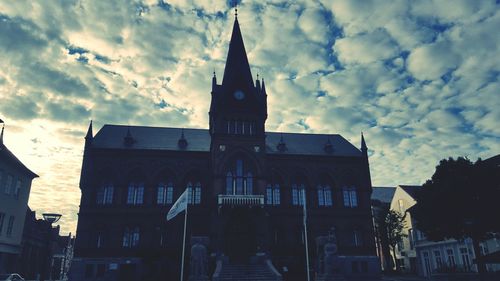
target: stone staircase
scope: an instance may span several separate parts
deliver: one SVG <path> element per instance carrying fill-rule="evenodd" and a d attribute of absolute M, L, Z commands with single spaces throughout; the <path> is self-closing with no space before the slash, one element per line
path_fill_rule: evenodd
<path fill-rule="evenodd" d="M 223 265 L 217 278 L 214 278 L 214 280 L 221 281 L 271 281 L 282 280 L 276 274 L 272 272 L 268 265 L 264 263 L 260 263 L 258 264 L 225 264 Z"/>

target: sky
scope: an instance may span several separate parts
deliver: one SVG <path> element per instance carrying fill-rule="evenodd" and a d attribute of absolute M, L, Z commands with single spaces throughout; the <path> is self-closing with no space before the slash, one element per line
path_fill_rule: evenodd
<path fill-rule="evenodd" d="M 362 130 L 369 150 L 373 186 L 395 186 L 399 184 L 421 184 L 431 177 L 440 159 L 451 157 L 487 158 L 500 153 L 500 32 L 500 1 L 490 0 L 244 0 L 239 2 L 238 17 L 254 79 L 257 73 L 266 80 L 269 117 L 266 124 L 267 131 L 341 134 L 359 148 Z M 44 212 L 62 212 L 61 233 L 75 232 L 80 195 L 79 183 L 84 137 L 90 120 L 94 121 L 94 133 L 104 124 L 207 128 L 212 74 L 214 70 L 221 81 L 234 17 L 231 0 L 58 0 L 48 1 L 0 0 L 0 118 L 6 122 L 4 142 L 28 167 L 41 177 L 33 181 L 29 204 L 39 217 Z"/>

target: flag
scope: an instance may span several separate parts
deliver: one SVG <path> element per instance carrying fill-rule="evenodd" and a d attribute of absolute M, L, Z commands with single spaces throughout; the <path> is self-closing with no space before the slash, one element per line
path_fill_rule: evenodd
<path fill-rule="evenodd" d="M 188 189 L 189 191 L 188 187 L 177 200 L 169 211 L 167 215 L 167 221 L 170 220 L 183 211 L 187 208 L 188 198 Z"/>

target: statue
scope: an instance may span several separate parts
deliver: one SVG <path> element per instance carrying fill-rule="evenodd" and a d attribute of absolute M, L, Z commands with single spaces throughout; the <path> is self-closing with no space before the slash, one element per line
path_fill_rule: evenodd
<path fill-rule="evenodd" d="M 328 276 L 332 275 L 333 274 L 333 270 L 334 256 L 336 255 L 337 251 L 337 241 L 335 233 L 335 227 L 332 227 L 329 232 L 327 240 L 325 246 L 324 244 L 323 252 L 324 260 L 323 258 L 324 266 L 323 264 L 324 273 Z"/>
<path fill-rule="evenodd" d="M 317 260 L 317 280 L 327 281 L 333 279 L 338 270 L 335 265 L 338 251 L 336 233 L 335 227 L 333 227 L 329 230 L 328 235 L 316 237 L 317 253 L 318 253 Z"/>
<path fill-rule="evenodd" d="M 191 248 L 190 267 L 190 271 L 189 280 L 194 281 L 204 280 L 208 280 L 208 259 L 207 252 L 206 241 L 203 241 L 203 238 L 197 237 L 193 237 L 192 240 L 193 243 Z"/>

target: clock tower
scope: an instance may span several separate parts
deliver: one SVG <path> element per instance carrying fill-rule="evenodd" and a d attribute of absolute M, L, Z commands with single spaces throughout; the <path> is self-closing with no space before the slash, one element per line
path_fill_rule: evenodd
<path fill-rule="evenodd" d="M 237 17 L 234 22 L 222 83 L 218 84 L 215 74 L 212 80 L 211 103 L 209 114 L 209 130 L 211 137 L 211 151 L 212 157 L 211 162 L 215 177 L 214 188 L 215 195 L 224 193 L 224 180 L 225 174 L 236 158 L 241 159 L 245 158 L 246 167 L 252 167 L 255 177 L 259 176 L 257 171 L 263 170 L 265 151 L 265 122 L 267 118 L 267 97 L 264 82 L 257 79 L 254 83 Z M 258 188 L 254 188 L 253 193 L 258 193 Z M 259 185 L 256 180 L 255 185 Z"/>

